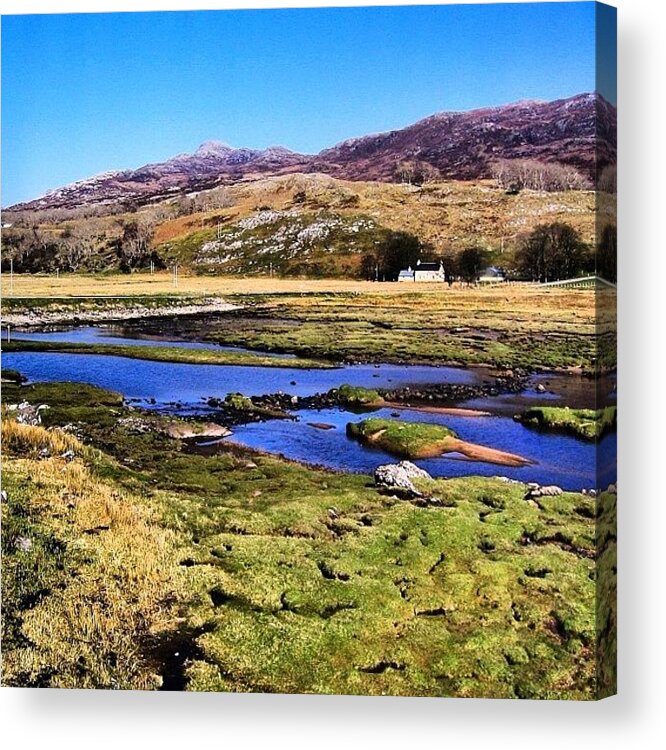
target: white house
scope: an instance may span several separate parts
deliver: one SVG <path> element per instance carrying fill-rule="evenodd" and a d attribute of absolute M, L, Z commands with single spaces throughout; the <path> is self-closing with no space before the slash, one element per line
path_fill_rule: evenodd
<path fill-rule="evenodd" d="M 422 262 L 419 260 L 414 271 L 414 282 L 444 282 L 446 279 L 444 268 L 441 262 Z"/>
<path fill-rule="evenodd" d="M 410 265 L 407 269 L 399 271 L 398 282 L 443 282 L 447 279 L 442 262 L 423 262 L 419 259 L 414 270 Z"/>

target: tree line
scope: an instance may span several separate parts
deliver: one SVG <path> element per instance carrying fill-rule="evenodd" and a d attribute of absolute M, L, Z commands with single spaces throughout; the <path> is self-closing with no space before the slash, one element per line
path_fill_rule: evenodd
<path fill-rule="evenodd" d="M 148 210 L 133 215 L 107 219 L 91 218 L 73 223 L 67 222 L 62 225 L 23 224 L 3 230 L 3 244 L 2 267 L 6 271 L 11 258 L 15 272 L 27 273 L 64 271 L 69 272 L 85 271 L 94 272 L 112 267 L 128 272 L 149 265 L 151 261 L 158 267 L 164 267 L 164 263 L 151 248 L 154 231 L 159 222 L 164 220 L 159 211 Z"/>
<path fill-rule="evenodd" d="M 383 240 L 379 243 L 375 252 L 365 254 L 362 259 L 360 271 L 361 277 L 368 280 L 389 281 L 397 281 L 400 271 L 410 267 L 414 269 L 419 261 L 441 263 L 443 268 L 446 281 L 450 283 L 459 280 L 469 283 L 474 283 L 490 261 L 490 253 L 478 246 L 470 246 L 457 253 L 452 252 L 437 254 L 429 243 L 425 243 L 413 234 L 402 231 L 389 231 Z"/>
<path fill-rule="evenodd" d="M 572 166 L 559 163 L 546 163 L 529 159 L 497 160 L 492 167 L 493 176 L 499 186 L 507 191 L 516 193 L 524 189 L 528 189 L 543 192 L 549 192 L 592 189 L 592 182 Z"/>
<path fill-rule="evenodd" d="M 594 273 L 614 283 L 617 279 L 617 232 L 615 224 L 609 223 L 602 229 L 596 247 L 590 247 L 575 228 L 562 221 L 537 226 L 520 240 L 514 254 L 499 256 L 478 245 L 471 245 L 456 251 L 439 252 L 413 234 L 403 231 L 386 231 L 373 251 L 362 255 L 359 271 L 360 278 L 383 281 L 396 281 L 401 270 L 416 266 L 419 260 L 441 262 L 447 282 L 475 283 L 485 268 L 493 262 L 501 264 L 508 278 L 542 282 L 561 280 Z M 166 267 L 166 261 L 152 247 L 155 229 L 161 222 L 173 217 L 173 206 L 158 205 L 144 209 L 134 214 L 114 217 L 91 217 L 86 220 L 57 226 L 25 223 L 3 231 L 2 269 L 8 270 L 11 257 L 15 272 L 98 271 L 113 267 L 125 272 L 147 267 L 152 263 L 158 269 Z"/>
<path fill-rule="evenodd" d="M 432 246 L 407 232 L 390 231 L 374 251 L 363 255 L 359 275 L 367 280 L 396 281 L 401 270 L 416 267 L 419 260 L 441 262 L 447 282 L 452 283 L 457 280 L 469 284 L 475 283 L 492 262 L 500 263 L 508 279 L 542 282 L 562 280 L 588 274 L 596 274 L 613 283 L 617 282 L 617 230 L 615 224 L 609 223 L 602 230 L 596 247 L 591 247 L 574 227 L 560 221 L 539 225 L 521 239 L 513 256 L 500 256 L 477 245 L 471 245 L 456 252 L 437 253 Z"/>

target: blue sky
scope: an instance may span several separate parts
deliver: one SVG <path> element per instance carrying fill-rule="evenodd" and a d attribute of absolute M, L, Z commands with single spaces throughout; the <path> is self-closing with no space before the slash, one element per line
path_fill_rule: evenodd
<path fill-rule="evenodd" d="M 314 152 L 349 137 L 405 126 L 436 111 L 467 109 L 529 98 L 555 99 L 595 89 L 594 42 L 595 20 L 594 3 L 541 3 L 537 4 L 433 6 L 222 12 L 176 12 L 11 16 L 2 17 L 2 206 L 34 197 L 48 189 L 110 169 L 130 168 L 192 150 L 207 139 L 220 139 L 235 146 L 264 147 L 278 143 L 301 152 Z"/>

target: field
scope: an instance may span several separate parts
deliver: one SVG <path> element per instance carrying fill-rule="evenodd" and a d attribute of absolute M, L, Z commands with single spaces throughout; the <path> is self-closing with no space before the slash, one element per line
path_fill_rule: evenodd
<path fill-rule="evenodd" d="M 565 290 L 512 283 L 483 288 L 438 284 L 401 284 L 329 280 L 241 279 L 225 277 L 181 277 L 178 290 L 174 290 L 168 276 L 135 274 L 127 276 L 19 277 L 14 280 L 14 297 L 4 297 L 4 314 L 8 322 L 29 311 L 37 322 L 64 322 L 87 315 L 93 320 L 101 308 L 107 314 L 126 317 L 126 307 L 143 306 L 146 315 L 158 314 L 161 308 L 203 305 L 214 295 L 238 308 L 213 319 L 203 330 L 195 319 L 185 317 L 176 325 L 181 334 L 205 336 L 208 340 L 270 352 L 291 352 L 310 359 L 476 364 L 503 367 L 592 369 L 597 354 L 596 297 L 592 290 Z"/>
<path fill-rule="evenodd" d="M 165 272 L 158 272 L 153 275 L 142 272 L 131 274 L 116 274 L 84 275 L 79 274 L 41 275 L 14 275 L 13 291 L 10 295 L 10 278 L 5 272 L 2 276 L 2 292 L 3 302 L 12 305 L 12 298 L 51 299 L 73 297 L 137 297 L 159 295 L 171 296 L 176 295 L 222 295 L 263 293 L 268 294 L 287 292 L 365 292 L 374 290 L 379 286 L 370 282 L 330 279 L 315 280 L 305 279 L 240 278 L 224 276 L 207 277 L 181 273 L 178 278 L 178 287 L 174 286 L 172 274 Z"/>
<path fill-rule="evenodd" d="M 615 578 L 614 493 L 605 491 L 597 500 L 577 491 L 531 499 L 525 483 L 475 477 L 418 481 L 419 496 L 408 499 L 377 487 L 369 475 L 332 472 L 229 444 L 204 452 L 159 430 L 136 429 L 138 411 L 123 404 L 119 395 L 71 384 L 4 384 L 3 403 L 49 404 L 42 427 L 18 425 L 10 412 L 4 415 L 3 565 L 5 598 L 3 682 L 7 684 L 249 691 L 590 699 L 613 689 L 614 597 L 596 607 L 597 590 L 612 593 Z M 157 347 L 13 341 L 2 349 L 102 353 L 196 363 L 277 365 L 270 353 L 295 352 L 300 364 L 369 361 L 492 366 L 500 370 L 569 369 L 579 373 L 596 365 L 595 293 L 513 283 L 489 288 L 318 280 L 181 276 L 176 290 L 167 274 L 109 276 L 14 276 L 13 295 L 3 298 L 3 312 L 8 319 L 44 324 L 119 319 L 130 332 L 160 333 L 167 319 L 171 335 L 247 347 L 268 354 L 222 353 Z M 372 389 L 350 388 L 342 394 L 350 403 L 379 402 Z M 410 445 L 399 455 L 422 455 Z"/>

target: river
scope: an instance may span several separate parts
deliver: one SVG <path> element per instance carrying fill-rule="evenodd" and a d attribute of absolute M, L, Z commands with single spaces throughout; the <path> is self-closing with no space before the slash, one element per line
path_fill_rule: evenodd
<path fill-rule="evenodd" d="M 111 356 L 47 352 L 4 353 L 2 366 L 19 370 L 31 381 L 62 381 L 85 382 L 122 393 L 126 399 L 138 402 L 143 407 L 180 415 L 211 413 L 207 402 L 210 397 L 223 398 L 230 391 L 251 396 L 282 392 L 301 397 L 325 392 L 344 383 L 368 387 L 393 388 L 441 383 L 480 384 L 492 378 L 484 369 L 383 364 L 346 365 L 333 369 L 299 369 L 288 366 L 289 355 L 284 355 L 285 367 L 254 367 L 184 364 L 150 361 Z M 616 480 L 613 458 L 616 445 L 616 433 L 607 434 L 598 444 L 559 434 L 539 432 L 514 421 L 512 415 L 525 406 L 541 404 L 594 407 L 594 383 L 579 376 L 546 374 L 533 377 L 523 393 L 483 398 L 460 405 L 491 412 L 490 416 L 478 417 L 443 415 L 405 409 L 379 409 L 372 415 L 443 424 L 454 430 L 463 440 L 522 455 L 534 462 L 526 467 L 508 468 L 453 456 L 415 461 L 434 476 L 500 475 L 524 481 L 558 485 L 571 490 L 604 486 Z M 396 460 L 379 450 L 362 446 L 346 437 L 346 422 L 361 420 L 365 416 L 339 407 L 319 410 L 295 410 L 298 421 L 274 420 L 237 426 L 229 440 L 297 460 L 346 471 L 372 472 L 378 464 Z M 13 338 L 92 343 L 112 343 L 240 350 L 197 341 L 182 341 L 166 337 L 128 337 L 121 328 L 109 326 L 74 328 L 46 333 L 17 333 Z M 315 422 L 333 426 L 325 431 L 308 424 Z M 546 383 L 546 392 L 536 387 Z"/>

